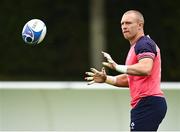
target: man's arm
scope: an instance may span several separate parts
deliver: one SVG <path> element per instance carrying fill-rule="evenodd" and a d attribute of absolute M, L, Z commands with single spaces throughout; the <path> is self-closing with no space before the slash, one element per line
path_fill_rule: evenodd
<path fill-rule="evenodd" d="M 131 65 L 118 65 L 111 57 L 108 53 L 103 52 L 104 57 L 106 58 L 108 62 L 103 62 L 103 65 L 110 68 L 115 70 L 119 72 L 131 75 L 143 76 L 150 75 L 151 73 L 151 72 L 153 65 L 153 59 L 151 58 L 143 58 L 138 61 L 138 63 Z"/>
<path fill-rule="evenodd" d="M 113 85 L 119 87 L 128 87 L 129 85 L 128 86 L 128 81 L 127 74 L 119 74 L 121 75 L 113 76 L 107 76 L 105 83 Z"/>
<path fill-rule="evenodd" d="M 153 59 L 149 58 L 144 58 L 140 60 L 139 61 L 139 62 L 133 65 L 128 65 L 127 68 L 127 74 L 141 76 L 146 76 L 151 74 L 151 72 L 153 65 Z"/>
<path fill-rule="evenodd" d="M 116 86 L 121 87 L 128 87 L 128 79 L 126 74 L 123 74 L 115 76 L 111 76 L 107 75 L 104 68 L 103 67 L 101 71 L 99 71 L 94 68 L 89 69 L 92 71 L 90 72 L 86 72 L 85 74 L 89 76 L 85 77 L 85 81 L 86 80 L 91 82 L 88 82 L 89 85 L 95 83 L 105 83 Z"/>

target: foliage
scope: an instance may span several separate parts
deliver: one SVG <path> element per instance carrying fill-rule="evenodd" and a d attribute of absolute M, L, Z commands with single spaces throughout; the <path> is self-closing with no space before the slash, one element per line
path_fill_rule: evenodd
<path fill-rule="evenodd" d="M 81 81 L 83 78 L 84 72 L 88 70 L 90 61 L 89 54 L 89 28 L 90 22 L 89 18 L 90 0 L 55 0 L 51 1 L 47 0 L 33 0 L 29 1 L 19 0 L 12 1 L 6 0 L 1 0 L 0 9 L 0 15 L 1 17 L 0 21 L 1 29 L 0 36 L 1 40 L 0 49 L 0 79 L 3 80 L 77 80 Z M 180 28 L 179 23 L 180 15 L 179 0 L 172 1 L 166 0 L 153 1 L 137 0 L 105 0 L 106 4 L 106 8 L 107 30 L 106 36 L 108 52 L 112 54 L 113 58 L 120 63 L 124 63 L 127 52 L 128 52 L 129 46 L 128 42 L 123 38 L 120 27 L 120 20 L 123 13 L 130 9 L 136 9 L 141 11 L 145 17 L 145 32 L 153 38 L 161 49 L 162 55 L 162 81 L 178 81 L 180 77 L 180 69 L 179 71 L 180 63 L 179 59 L 180 57 L 179 51 L 180 35 Z M 47 26 L 47 35 L 44 41 L 40 45 L 34 46 L 25 45 L 22 40 L 21 35 L 22 28 L 26 22 L 34 18 L 38 18 L 44 21 Z"/>

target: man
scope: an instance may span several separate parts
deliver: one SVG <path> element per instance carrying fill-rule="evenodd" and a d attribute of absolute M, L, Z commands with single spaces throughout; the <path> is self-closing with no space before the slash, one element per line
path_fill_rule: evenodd
<path fill-rule="evenodd" d="M 124 36 L 130 43 L 130 49 L 126 59 L 126 65 L 118 65 L 111 57 L 108 53 L 102 52 L 102 53 L 107 60 L 107 62 L 103 62 L 103 65 L 107 67 L 122 73 L 122 74 L 115 76 L 111 76 L 107 75 L 104 68 L 100 71 L 96 70 L 95 68 L 91 68 L 91 72 L 85 72 L 89 76 L 84 78 L 89 81 L 91 81 L 87 84 L 100 83 L 105 83 L 120 87 L 129 87 L 130 91 L 131 99 L 131 104 L 132 108 L 131 113 L 131 120 L 130 127 L 131 131 L 157 131 L 158 127 L 165 116 L 167 109 L 166 102 L 163 93 L 160 89 L 161 73 L 161 62 L 160 51 L 158 47 L 154 41 L 148 36 L 144 36 L 144 19 L 142 14 L 138 11 L 134 10 L 131 10 L 124 13 L 121 20 L 121 26 L 122 32 Z"/>

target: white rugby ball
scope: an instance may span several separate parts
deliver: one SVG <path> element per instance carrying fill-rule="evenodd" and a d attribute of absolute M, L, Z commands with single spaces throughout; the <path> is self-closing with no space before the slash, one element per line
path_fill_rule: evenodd
<path fill-rule="evenodd" d="M 38 44 L 45 38 L 47 30 L 46 26 L 44 22 L 38 19 L 33 19 L 29 21 L 24 25 L 22 32 L 22 37 L 25 43 L 28 44 Z"/>

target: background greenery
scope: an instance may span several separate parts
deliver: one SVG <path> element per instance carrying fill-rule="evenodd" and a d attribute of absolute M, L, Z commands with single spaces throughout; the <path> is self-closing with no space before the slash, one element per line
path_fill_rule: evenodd
<path fill-rule="evenodd" d="M 1 0 L 0 5 L 0 23 L 1 27 L 0 34 L 1 41 L 0 46 L 0 80 L 31 80 L 38 81 L 55 80 L 59 81 L 64 80 L 70 81 L 75 80 L 82 81 L 84 77 L 84 72 L 88 70 L 90 66 L 89 49 L 89 28 L 90 22 L 89 18 L 90 0 L 52 0 L 54 1 L 46 0 L 33 0 L 29 1 L 19 0 L 14 1 L 6 0 Z M 135 0 L 105 0 L 106 4 L 105 13 L 106 17 L 107 37 L 106 35 L 107 43 L 107 50 L 117 62 L 124 63 L 129 47 L 129 43 L 122 36 L 119 22 L 123 13 L 130 9 L 135 9 L 139 10 L 144 14 L 145 20 L 145 32 L 153 38 L 161 49 L 162 55 L 162 81 L 179 81 L 180 75 L 180 69 L 179 71 L 180 63 L 179 59 L 180 57 L 179 49 L 180 39 L 180 28 L 179 24 L 180 16 L 180 9 L 179 7 L 180 1 L 176 0 L 172 1 L 166 0 L 153 1 Z M 44 21 L 47 26 L 47 35 L 44 40 L 40 45 L 32 46 L 24 44 L 21 37 L 21 32 L 23 27 L 26 22 L 34 18 L 38 18 Z"/>

